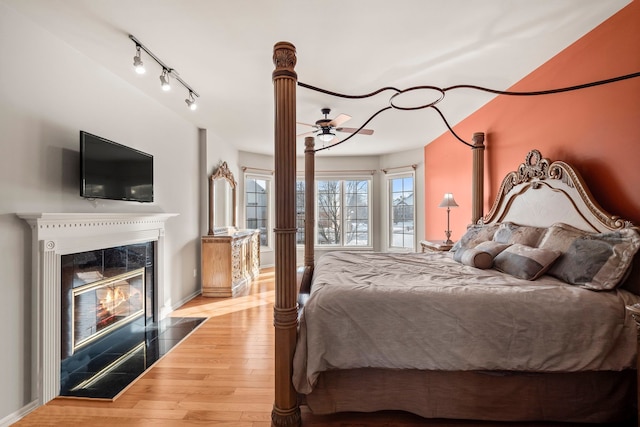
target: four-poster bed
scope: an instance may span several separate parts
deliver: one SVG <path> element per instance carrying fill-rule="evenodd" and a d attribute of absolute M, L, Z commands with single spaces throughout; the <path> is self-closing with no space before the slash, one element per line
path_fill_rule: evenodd
<path fill-rule="evenodd" d="M 276 350 L 275 399 L 271 422 L 277 426 L 300 425 L 299 397 L 316 413 L 393 409 L 410 411 L 426 417 L 504 420 L 543 420 L 599 422 L 629 418 L 636 386 L 633 370 L 636 341 L 634 323 L 625 313 L 625 306 L 640 303 L 638 255 L 630 275 L 624 277 L 640 244 L 639 232 L 631 223 L 608 214 L 595 201 L 577 172 L 565 162 L 550 162 L 533 149 L 516 171 L 506 175 L 490 212 L 482 218 L 483 133 L 474 134 L 473 154 L 474 176 L 472 212 L 474 222 L 458 247 L 456 254 L 472 253 L 477 243 L 503 250 L 492 259 L 500 269 L 481 270 L 449 253 L 406 254 L 352 253 L 327 254 L 315 263 L 312 243 L 307 241 L 301 280 L 311 287 L 298 323 L 295 247 L 295 88 L 295 47 L 283 41 L 274 46 L 276 218 L 276 302 L 274 308 Z M 615 283 L 598 275 L 582 287 L 567 283 L 575 272 L 558 270 L 555 277 L 542 275 L 555 259 L 569 252 L 567 236 L 592 242 L 594 235 L 611 246 L 620 264 Z M 305 188 L 313 188 L 313 137 L 305 140 Z M 314 218 L 305 218 L 306 236 L 312 236 Z M 313 207 L 313 192 L 308 191 L 304 200 Z M 541 267 L 531 276 L 528 269 L 533 263 Z M 540 265 L 542 256 L 553 257 L 546 266 Z M 524 271 L 519 271 L 523 257 L 528 260 Z M 599 292 L 584 287 L 601 287 Z"/>

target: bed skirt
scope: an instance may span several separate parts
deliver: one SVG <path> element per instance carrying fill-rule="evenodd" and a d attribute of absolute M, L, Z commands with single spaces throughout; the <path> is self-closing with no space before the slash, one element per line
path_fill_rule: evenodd
<path fill-rule="evenodd" d="M 635 370 L 618 371 L 596 371 L 572 373 L 525 373 L 461 371 L 455 372 L 404 370 L 365 369 L 327 371 L 322 373 L 312 393 L 302 396 L 303 401 L 314 414 L 326 414 L 340 412 L 372 412 L 382 410 L 402 410 L 427 418 L 463 419 L 502 421 L 557 421 L 593 423 L 626 421 L 635 417 L 636 379 Z"/>

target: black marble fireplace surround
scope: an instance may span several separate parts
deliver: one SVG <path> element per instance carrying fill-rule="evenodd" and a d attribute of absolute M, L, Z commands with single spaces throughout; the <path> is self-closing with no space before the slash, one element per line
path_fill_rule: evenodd
<path fill-rule="evenodd" d="M 205 318 L 191 318 L 169 317 L 160 321 L 144 325 L 141 319 L 134 321 L 86 347 L 64 360 L 61 365 L 61 384 L 59 396 L 87 398 L 113 399 L 130 384 L 202 323 Z"/>
<path fill-rule="evenodd" d="M 198 326 L 203 322 L 204 318 L 167 318 L 157 322 L 154 316 L 154 254 L 155 248 L 154 241 L 61 256 L 61 351 L 60 396 L 67 396 L 112 399 Z M 74 329 L 80 328 L 84 330 L 101 329 L 98 325 L 105 322 L 104 315 L 96 316 L 96 312 L 79 314 L 80 303 L 74 307 L 74 293 L 91 287 L 91 283 L 102 283 L 113 277 L 126 277 L 129 272 L 136 274 L 135 279 L 119 282 L 124 283 L 135 281 L 138 287 L 135 297 L 144 296 L 144 306 L 142 310 L 118 323 L 110 318 L 123 317 L 116 315 L 108 317 L 110 326 L 94 339 L 88 339 L 83 343 L 74 345 Z M 74 321 L 74 308 L 78 319 L 88 319 Z M 79 336 L 75 331 L 76 342 Z M 143 281 L 144 291 L 140 288 Z M 93 323 L 89 320 L 94 317 Z"/>

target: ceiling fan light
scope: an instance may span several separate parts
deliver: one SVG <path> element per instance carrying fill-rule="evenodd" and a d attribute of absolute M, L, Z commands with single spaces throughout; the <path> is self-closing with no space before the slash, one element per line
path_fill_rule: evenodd
<path fill-rule="evenodd" d="M 335 136 L 336 135 L 332 133 L 328 130 L 327 130 L 317 135 L 318 139 L 323 142 L 330 142 Z"/>

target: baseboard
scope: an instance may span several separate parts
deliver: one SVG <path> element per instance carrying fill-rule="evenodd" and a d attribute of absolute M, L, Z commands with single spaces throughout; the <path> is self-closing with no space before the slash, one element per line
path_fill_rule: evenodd
<path fill-rule="evenodd" d="M 201 290 L 197 289 L 196 291 L 184 298 L 179 301 L 171 306 L 171 312 L 175 311 L 176 310 L 181 307 L 188 302 L 201 294 Z"/>
<path fill-rule="evenodd" d="M 170 305 L 164 305 L 159 311 L 159 321 L 169 316 L 172 312 L 181 307 L 188 302 L 201 294 L 201 289 L 197 289 L 196 291 L 182 299 L 177 302 Z"/>
<path fill-rule="evenodd" d="M 21 419 L 34 410 L 38 407 L 38 401 L 34 400 L 27 405 L 23 407 L 19 410 L 13 413 L 8 415 L 0 420 L 0 427 L 7 427 L 14 423 L 15 423 Z"/>

